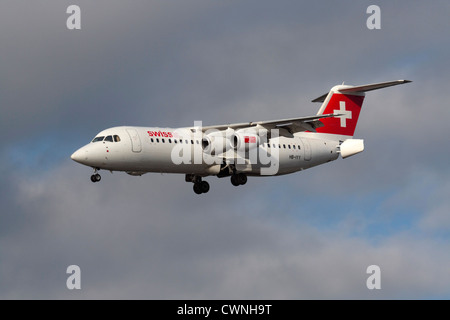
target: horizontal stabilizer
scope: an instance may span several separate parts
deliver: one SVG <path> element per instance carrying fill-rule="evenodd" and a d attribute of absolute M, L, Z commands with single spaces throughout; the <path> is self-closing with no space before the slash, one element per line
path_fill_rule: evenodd
<path fill-rule="evenodd" d="M 339 87 L 338 91 L 342 93 L 357 93 L 366 92 L 379 89 L 388 87 L 412 82 L 413 81 L 407 80 L 398 80 L 394 81 L 384 82 L 379 83 L 363 85 L 359 86 L 343 86 L 345 85 L 339 86 Z M 314 102 L 324 102 L 326 98 L 329 94 L 327 93 L 311 101 Z"/>
<path fill-rule="evenodd" d="M 343 92 L 348 93 L 353 92 L 357 93 L 358 92 L 366 92 L 379 89 L 388 87 L 412 82 L 413 81 L 407 80 L 399 80 L 395 81 L 386 82 L 371 84 L 359 86 L 354 86 L 347 88 L 340 89 L 339 92 Z"/>
<path fill-rule="evenodd" d="M 324 102 L 326 98 L 328 95 L 328 93 L 327 93 L 311 101 L 314 102 Z"/>

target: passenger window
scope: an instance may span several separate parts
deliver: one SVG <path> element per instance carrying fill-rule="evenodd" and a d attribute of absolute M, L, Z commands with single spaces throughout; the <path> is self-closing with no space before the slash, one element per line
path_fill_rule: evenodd
<path fill-rule="evenodd" d="M 162 143 L 165 143 L 165 140 L 163 139 L 161 139 Z"/>
<path fill-rule="evenodd" d="M 299 144 L 298 147 L 299 151 L 301 149 Z"/>
<path fill-rule="evenodd" d="M 296 149 L 296 147 L 297 146 L 293 145 L 293 149 Z"/>
<path fill-rule="evenodd" d="M 177 140 L 175 139 L 174 138 L 174 143 L 177 144 Z M 181 141 L 181 140 L 180 139 L 180 141 Z"/>
<path fill-rule="evenodd" d="M 154 139 L 152 137 L 151 140 L 152 144 L 154 141 Z"/>
<path fill-rule="evenodd" d="M 112 136 L 108 136 L 104 139 L 105 143 L 106 141 L 109 142 L 113 142 L 113 137 Z"/>
<path fill-rule="evenodd" d="M 286 145 L 284 144 L 283 143 L 283 148 L 287 149 L 286 148 Z"/>
<path fill-rule="evenodd" d="M 281 148 L 281 146 L 282 145 L 278 144 L 278 148 Z"/>
<path fill-rule="evenodd" d="M 156 142 L 159 143 L 159 138 L 156 138 Z"/>
<path fill-rule="evenodd" d="M 269 148 L 271 147 L 269 142 L 267 145 L 268 149 Z"/>
<path fill-rule="evenodd" d="M 114 142 L 120 142 L 121 140 L 119 136 L 118 135 L 114 135 Z"/>
<path fill-rule="evenodd" d="M 288 148 L 291 149 L 291 145 L 288 145 Z"/>
<path fill-rule="evenodd" d="M 168 139 L 168 142 L 171 143 L 172 143 L 171 139 Z"/>
<path fill-rule="evenodd" d="M 105 136 L 97 136 L 99 137 L 95 137 L 92 141 L 92 142 L 96 142 L 103 141 L 104 137 Z"/>
<path fill-rule="evenodd" d="M 194 144 L 194 142 L 195 141 L 191 140 L 191 144 Z"/>
<path fill-rule="evenodd" d="M 275 144 L 273 144 L 273 148 L 276 148 Z"/>

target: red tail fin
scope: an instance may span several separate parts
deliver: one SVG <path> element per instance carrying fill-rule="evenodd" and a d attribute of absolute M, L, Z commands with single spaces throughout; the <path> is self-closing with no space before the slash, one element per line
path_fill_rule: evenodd
<path fill-rule="evenodd" d="M 408 80 L 398 80 L 396 81 L 384 82 L 359 86 L 339 85 L 332 88 L 329 93 L 322 96 L 312 101 L 315 102 L 323 102 L 318 114 L 338 114 L 339 116 L 328 118 L 326 118 L 319 120 L 325 125 L 316 129 L 317 132 L 330 134 L 341 135 L 352 137 L 354 133 L 364 99 L 365 92 L 392 86 L 412 82 Z"/>
<path fill-rule="evenodd" d="M 331 114 L 329 113 L 341 114 L 341 116 L 332 118 L 327 118 L 319 120 L 325 125 L 323 127 L 317 128 L 317 132 L 340 135 L 353 136 L 357 123 L 363 102 L 364 98 L 364 95 L 353 95 L 330 92 L 330 98 L 323 111 L 323 114 Z"/>

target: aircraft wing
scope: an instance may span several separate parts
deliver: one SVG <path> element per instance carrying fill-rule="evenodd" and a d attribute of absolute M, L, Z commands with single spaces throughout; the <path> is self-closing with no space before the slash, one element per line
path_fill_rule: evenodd
<path fill-rule="evenodd" d="M 315 132 L 315 129 L 323 126 L 323 123 L 319 121 L 319 119 L 340 116 L 341 114 L 332 113 L 334 114 L 317 115 L 306 117 L 284 119 L 276 120 L 264 121 L 250 122 L 230 124 L 210 126 L 206 126 L 201 128 L 203 132 L 214 129 L 217 130 L 225 130 L 229 128 L 234 130 L 244 128 L 254 127 L 258 126 L 263 127 L 269 130 L 272 129 L 283 128 L 289 131 L 291 134 L 296 132 L 307 131 L 311 131 Z"/>

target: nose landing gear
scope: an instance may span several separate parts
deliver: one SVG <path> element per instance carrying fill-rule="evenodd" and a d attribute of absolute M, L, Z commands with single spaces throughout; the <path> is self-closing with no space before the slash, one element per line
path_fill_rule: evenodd
<path fill-rule="evenodd" d="M 101 179 L 101 178 L 100 174 L 97 173 L 98 169 L 94 168 L 94 173 L 90 178 L 93 183 L 99 182 Z"/>
<path fill-rule="evenodd" d="M 98 174 L 93 174 L 91 177 L 91 181 L 95 183 L 95 182 L 99 182 L 101 180 L 101 176 Z"/>

